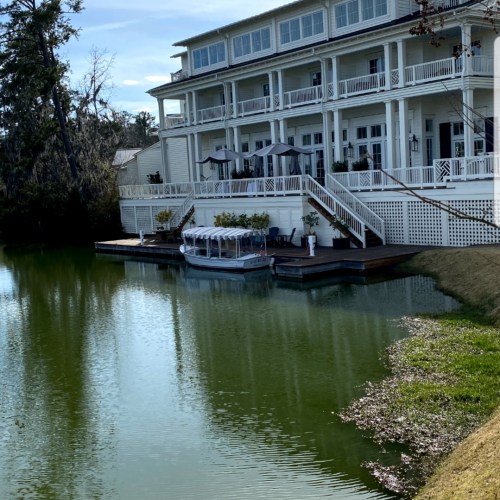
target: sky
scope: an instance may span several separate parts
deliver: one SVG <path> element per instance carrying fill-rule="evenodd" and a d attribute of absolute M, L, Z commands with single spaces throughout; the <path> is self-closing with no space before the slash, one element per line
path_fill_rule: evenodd
<path fill-rule="evenodd" d="M 92 50 L 105 51 L 107 58 L 114 58 L 110 71 L 112 87 L 111 92 L 111 104 L 116 109 L 134 114 L 144 110 L 158 117 L 157 102 L 145 92 L 150 89 L 170 81 L 170 74 L 180 69 L 180 59 L 170 57 L 182 51 L 183 47 L 172 47 L 174 43 L 193 36 L 272 9 L 291 2 L 291 0 L 88 0 L 84 0 L 84 10 L 79 14 L 70 16 L 71 25 L 80 29 L 79 37 L 67 43 L 61 51 L 63 59 L 68 60 L 71 68 L 70 81 L 77 86 L 85 73 L 89 71 Z M 178 112 L 176 103 L 170 103 L 165 110 L 168 114 Z"/>

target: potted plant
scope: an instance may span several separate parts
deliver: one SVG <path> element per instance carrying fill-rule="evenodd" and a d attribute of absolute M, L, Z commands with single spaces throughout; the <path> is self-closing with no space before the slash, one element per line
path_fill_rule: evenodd
<path fill-rule="evenodd" d="M 332 215 L 329 219 L 330 226 L 336 230 L 340 236 L 333 237 L 332 241 L 334 249 L 346 249 L 350 248 L 349 229 L 349 223 L 345 220 L 341 218 L 336 215 Z"/>
<path fill-rule="evenodd" d="M 348 170 L 348 162 L 349 161 L 346 160 L 342 161 L 337 161 L 333 162 L 332 166 L 332 170 L 334 173 L 347 172 Z"/>
<path fill-rule="evenodd" d="M 162 240 L 167 240 L 167 233 L 170 229 L 170 222 L 174 215 L 172 209 L 166 209 L 161 211 L 156 214 L 155 219 L 158 223 L 157 232 Z"/>
<path fill-rule="evenodd" d="M 319 225 L 320 218 L 318 213 L 315 211 L 313 211 L 301 217 L 302 220 L 305 226 L 307 226 L 307 230 L 301 238 L 301 246 L 306 249 L 307 243 L 307 238 L 312 235 L 317 236 L 313 228 Z"/>

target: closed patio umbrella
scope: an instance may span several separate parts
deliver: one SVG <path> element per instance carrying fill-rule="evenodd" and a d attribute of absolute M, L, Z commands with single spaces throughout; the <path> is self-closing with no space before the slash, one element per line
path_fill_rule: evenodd
<path fill-rule="evenodd" d="M 298 158 L 298 156 L 292 156 L 290 160 L 289 169 L 289 174 L 292 175 L 301 175 L 302 173 L 299 163 Z"/>

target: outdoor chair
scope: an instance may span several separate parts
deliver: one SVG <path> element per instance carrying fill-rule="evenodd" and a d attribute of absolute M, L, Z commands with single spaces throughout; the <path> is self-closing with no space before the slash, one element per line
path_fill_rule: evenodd
<path fill-rule="evenodd" d="M 279 242 L 278 237 L 279 231 L 279 227 L 270 227 L 269 230 L 268 234 L 266 237 L 266 242 L 268 246 L 278 246 Z"/>
<path fill-rule="evenodd" d="M 281 245 L 284 247 L 293 247 L 294 245 L 292 242 L 296 229 L 294 227 L 290 235 L 283 236 L 281 241 Z"/>

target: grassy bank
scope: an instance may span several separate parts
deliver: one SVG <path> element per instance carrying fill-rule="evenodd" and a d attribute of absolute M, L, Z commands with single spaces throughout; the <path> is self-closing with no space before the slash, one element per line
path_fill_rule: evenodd
<path fill-rule="evenodd" d="M 367 385 L 365 397 L 353 403 L 344 413 L 344 419 L 354 421 L 362 428 L 370 429 L 378 442 L 399 442 L 409 445 L 410 455 L 403 455 L 400 465 L 387 468 L 375 463 L 367 464 L 385 486 L 408 497 L 412 496 L 435 470 L 437 464 L 448 456 L 446 461 L 420 493 L 420 498 L 497 498 L 500 487 L 497 447 L 500 443 L 500 418 L 496 417 L 485 425 L 500 404 L 500 298 L 498 283 L 500 276 L 500 247 L 425 251 L 410 262 L 408 269 L 434 276 L 441 288 L 468 304 L 459 313 L 433 318 L 404 318 L 405 326 L 413 333 L 410 337 L 391 346 L 387 353 L 387 359 L 393 375 L 379 383 Z M 463 446 L 471 455 L 464 460 L 464 455 Z M 468 436 L 468 442 L 460 444 Z"/>

